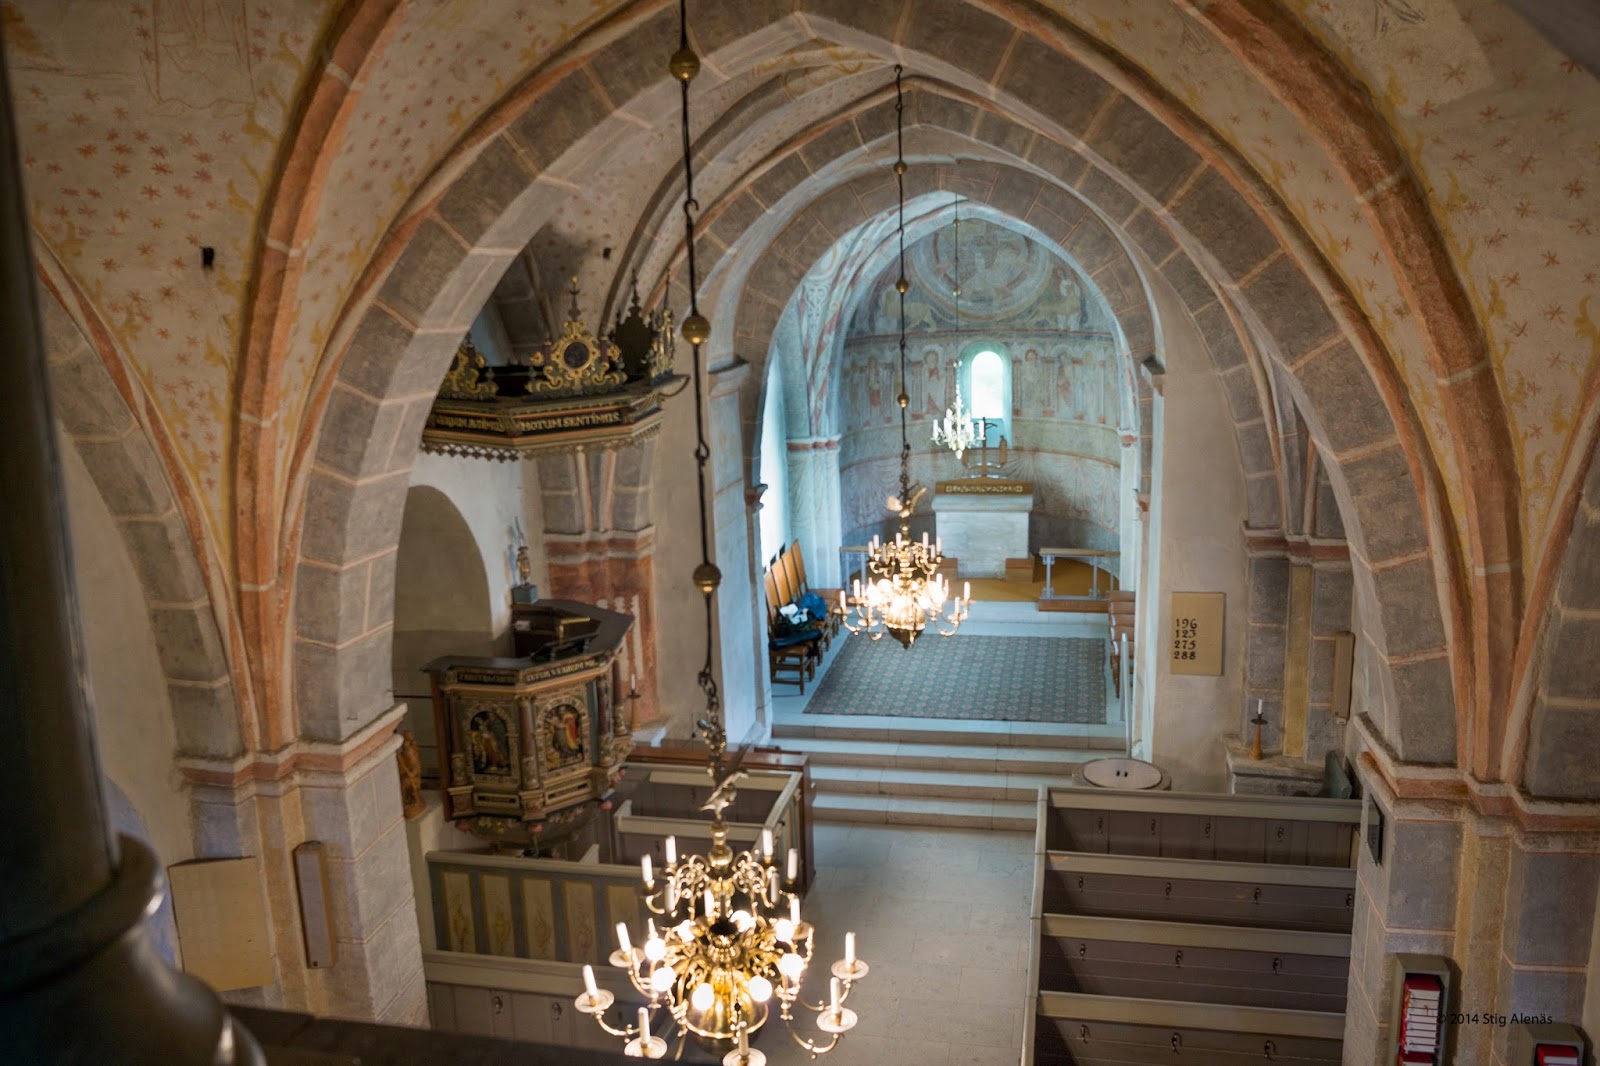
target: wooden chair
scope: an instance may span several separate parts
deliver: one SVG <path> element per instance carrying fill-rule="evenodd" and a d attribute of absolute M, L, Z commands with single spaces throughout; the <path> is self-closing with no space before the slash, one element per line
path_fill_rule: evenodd
<path fill-rule="evenodd" d="M 800 542 L 796 539 L 782 555 L 793 598 L 790 602 L 809 592 L 818 595 L 826 606 L 826 613 L 821 620 L 824 634 L 824 649 L 830 644 L 833 637 L 837 635 L 843 616 L 843 610 L 840 606 L 840 588 L 812 588 L 808 581 L 803 553 Z"/>
<path fill-rule="evenodd" d="M 782 682 L 797 684 L 802 695 L 807 680 L 814 678 L 816 667 L 821 657 L 821 629 L 808 635 L 774 636 L 774 628 L 780 616 L 778 609 L 792 601 L 781 594 L 779 579 L 783 569 L 776 564 L 764 574 L 764 586 L 769 632 L 768 648 L 770 680 L 775 684 Z M 783 677 L 779 674 L 793 675 Z"/>

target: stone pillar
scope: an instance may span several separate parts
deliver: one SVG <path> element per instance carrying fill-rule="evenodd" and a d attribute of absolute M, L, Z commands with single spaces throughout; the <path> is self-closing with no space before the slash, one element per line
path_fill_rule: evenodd
<path fill-rule="evenodd" d="M 1313 548 L 1311 563 L 1312 577 L 1309 654 L 1306 702 L 1305 759 L 1314 764 L 1321 764 L 1329 750 L 1344 750 L 1346 720 L 1333 717 L 1335 643 L 1337 635 L 1351 632 L 1354 590 L 1352 570 L 1346 545 L 1339 542 Z"/>
<path fill-rule="evenodd" d="M 1600 811 L 1588 804 L 1580 810 L 1559 808 L 1470 782 L 1467 789 L 1443 788 L 1438 772 L 1396 765 L 1371 748 L 1357 762 L 1357 772 L 1384 819 L 1381 862 L 1361 843 L 1345 1038 L 1346 1062 L 1385 1062 L 1393 1057 L 1389 1019 L 1393 987 L 1389 955 L 1400 952 L 1444 956 L 1451 961 L 1455 987 L 1448 1009 L 1495 1019 L 1448 1027 L 1447 1062 L 1504 1064 L 1514 1016 L 1545 1016 L 1555 1022 L 1581 1026 L 1597 891 L 1600 887 Z"/>
<path fill-rule="evenodd" d="M 655 442 L 653 436 L 595 449 L 579 447 L 538 457 L 549 596 L 583 602 L 633 615 L 636 619 L 621 657 L 625 674 L 636 681 L 640 697 L 634 709 L 636 729 L 662 718 L 657 675 L 654 560 L 656 544 L 652 522 L 650 480 Z"/>
<path fill-rule="evenodd" d="M 751 558 L 754 551 L 749 534 L 740 391 L 750 372 L 749 365 L 741 362 L 711 373 L 707 429 L 711 453 L 709 470 L 712 557 L 722 574 L 722 584 L 717 594 L 717 641 L 725 726 L 730 746 L 741 743 L 758 731 L 759 674 L 751 654 L 753 633 L 758 622 L 764 631 L 765 615 L 757 613 L 759 591 L 751 578 Z"/>
<path fill-rule="evenodd" d="M 9 1062 L 225 1063 L 261 1061 L 253 1038 L 234 1024 L 213 993 L 198 981 L 171 972 L 153 948 L 143 919 L 162 889 L 154 854 L 137 840 L 114 837 L 106 814 L 81 649 L 76 594 L 67 552 L 66 509 L 39 322 L 9 90 L 0 65 L 0 326 L 13 345 L 0 364 L 0 469 L 5 470 L 6 506 L 0 510 L 0 730 L 11 756 L 0 779 L 0 807 L 6 815 L 0 834 L 0 1043 Z"/>
<path fill-rule="evenodd" d="M 1280 752 L 1283 744 L 1283 702 L 1290 590 L 1290 568 L 1281 537 L 1249 531 L 1248 540 L 1248 572 L 1249 594 L 1244 696 L 1245 705 L 1241 710 L 1240 736 L 1253 738 L 1254 726 L 1249 720 L 1255 715 L 1259 699 L 1266 722 L 1262 729 L 1263 751 Z"/>
<path fill-rule="evenodd" d="M 277 986 L 230 994 L 230 1000 L 255 1006 L 280 1007 L 339 1017 L 423 1026 L 429 1021 L 395 754 L 401 741 L 394 731 L 403 719 L 406 706 L 401 703 L 343 742 L 299 741 L 283 751 L 231 761 L 180 760 L 180 768 L 190 783 L 195 818 L 197 853 L 204 857 L 260 856 L 279 982 Z M 328 861 L 329 906 L 338 959 L 331 967 L 311 968 L 306 963 L 292 852 L 305 841 L 322 842 Z"/>
<path fill-rule="evenodd" d="M 808 581 L 812 587 L 838 588 L 841 577 L 838 550 L 842 543 L 842 512 L 839 458 L 839 436 L 793 439 L 787 442 L 788 515 L 792 533 L 799 541 L 805 558 Z"/>

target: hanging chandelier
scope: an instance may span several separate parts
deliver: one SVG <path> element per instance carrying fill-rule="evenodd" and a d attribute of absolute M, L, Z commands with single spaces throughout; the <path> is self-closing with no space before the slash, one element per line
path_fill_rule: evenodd
<path fill-rule="evenodd" d="M 680 328 L 693 353 L 701 561 L 693 577 L 705 603 L 706 655 L 697 680 L 706 698 L 706 713 L 697 726 L 708 747 L 707 772 L 715 788 L 701 810 L 710 811 L 712 845 L 706 854 L 678 858 L 674 837 L 665 841 L 665 866 L 658 874 L 647 854 L 641 861 L 644 902 L 651 915 L 642 942 L 636 945 L 625 922 L 617 926 L 618 947 L 609 958 L 645 1000 L 632 1023 L 616 1027 L 605 1020 L 616 995 L 597 986 L 592 966 L 583 966 L 585 989 L 576 999 L 577 1010 L 592 1017 L 609 1034 L 625 1039 L 626 1056 L 656 1059 L 666 1056 L 670 1036 L 678 1037 L 678 1055 L 691 1036 L 723 1053 L 723 1066 L 765 1066 L 766 1056 L 749 1042 L 776 1012 L 795 1041 L 812 1057 L 832 1051 L 857 1023 L 857 1014 L 844 1005 L 854 982 L 866 977 L 870 967 L 855 956 L 855 934 L 846 933 L 843 958 L 831 964 L 828 999 L 813 1003 L 802 997 L 802 987 L 814 953 L 815 930 L 800 915 L 797 851 L 789 849 L 783 879 L 774 863 L 772 831 L 763 829 L 760 848 L 736 853 L 728 844 L 723 811 L 734 800 L 742 771 L 724 769 L 726 738 L 712 656 L 714 601 L 721 574 L 710 558 L 706 466 L 711 452 L 705 434 L 701 355 L 711 327 L 698 310 L 693 185 L 687 85 L 699 71 L 700 60 L 688 44 L 686 0 L 680 0 L 680 45 L 668 68 L 681 85 L 685 196 L 684 207 L 690 311 Z M 796 1007 L 814 1014 L 825 1041 L 803 1037 L 793 1029 Z"/>
<path fill-rule="evenodd" d="M 955 453 L 958 460 L 962 459 L 965 451 L 971 447 L 977 439 L 976 422 L 965 410 L 959 382 L 956 387 L 954 408 L 947 408 L 944 420 L 935 419 L 932 437 L 932 444 L 947 447 Z"/>
<path fill-rule="evenodd" d="M 911 485 L 908 422 L 906 297 L 905 215 L 902 66 L 895 65 L 896 84 L 897 158 L 893 168 L 898 182 L 899 272 L 895 287 L 899 295 L 899 337 L 900 391 L 896 399 L 901 410 L 902 443 L 899 494 L 888 497 L 887 508 L 899 518 L 899 531 L 892 542 L 873 536 L 866 559 L 867 581 L 854 580 L 851 598 L 841 589 L 840 602 L 846 628 L 878 641 L 887 633 L 907 649 L 932 625 L 943 636 L 953 635 L 970 609 L 970 584 L 964 585 L 962 597 L 953 599 L 945 576 L 940 571 L 943 543 L 936 539 L 931 545 L 925 532 L 919 543 L 910 537 L 909 521 L 926 486 Z"/>
<path fill-rule="evenodd" d="M 936 418 L 933 422 L 932 443 L 937 446 L 946 446 L 955 453 L 958 461 L 963 460 L 964 454 L 978 439 L 976 421 L 964 408 L 959 379 L 956 384 L 954 408 L 947 408 L 943 422 Z M 955 202 L 955 218 L 952 228 L 954 259 L 954 282 L 952 287 L 955 321 L 955 337 L 961 338 L 960 287 L 960 231 L 959 198 Z"/>

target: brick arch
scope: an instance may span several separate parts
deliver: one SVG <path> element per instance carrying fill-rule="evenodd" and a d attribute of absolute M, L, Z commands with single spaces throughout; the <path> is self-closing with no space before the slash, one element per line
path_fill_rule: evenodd
<path fill-rule="evenodd" d="M 1391 673 L 1415 678 L 1402 700 L 1418 730 L 1389 737 L 1402 760 L 1450 764 L 1458 758 L 1449 674 L 1414 672 L 1421 652 L 1447 654 L 1447 630 L 1433 582 L 1435 550 L 1451 551 L 1444 525 L 1424 514 L 1418 502 L 1438 480 L 1396 369 L 1352 299 L 1285 209 L 1239 158 L 1159 90 L 1141 83 L 1136 100 L 1115 89 L 1101 72 L 1117 63 L 1065 23 L 1017 3 L 938 0 L 899 11 L 836 0 L 808 0 L 803 5 L 753 4 L 723 8 L 699 41 L 706 52 L 793 18 L 812 30 L 988 86 L 1007 107 L 1037 127 L 1027 152 L 1041 152 L 1083 186 L 1084 195 L 1163 270 L 1203 329 L 1224 311 L 1209 275 L 1274 339 L 1272 355 L 1293 369 L 1313 409 L 1359 413 L 1349 424 L 1317 426 L 1332 462 L 1350 454 L 1353 508 L 1385 485 L 1410 485 L 1383 521 L 1401 532 L 1381 538 L 1380 549 L 1412 536 L 1423 545 L 1416 557 L 1371 558 L 1379 651 L 1388 655 L 1386 632 L 1412 636 Z M 405 433 L 351 447 L 349 425 L 393 424 L 426 394 L 402 390 L 436 382 L 464 314 L 490 287 L 484 275 L 514 252 L 530 211 L 527 186 L 620 101 L 661 80 L 652 62 L 642 74 L 637 57 L 654 55 L 664 34 L 631 41 L 637 25 L 578 60 L 567 55 L 521 85 L 465 138 L 376 253 L 345 331 L 351 342 L 325 370 L 299 453 L 308 467 L 305 511 L 323 528 L 304 530 L 302 555 L 314 548 L 344 563 L 393 539 L 369 531 L 396 526 L 394 492 L 365 482 L 403 476 L 411 459 Z M 373 709 L 357 707 L 374 673 L 361 648 L 331 648 L 294 661 L 300 692 L 333 693 L 316 732 L 343 735 Z M 1438 243 L 1394 249 L 1401 270 L 1449 274 L 1449 260 Z M 654 1 L 624 8 L 607 26 L 662 13 Z M 1204 270 L 1180 251 L 1174 234 L 1213 253 Z M 339 417 L 323 410 L 330 391 L 354 392 Z M 1434 234 L 1424 201 L 1407 233 Z M 1379 451 L 1398 461 L 1399 477 L 1363 459 Z M 1454 565 L 1444 565 L 1456 607 L 1463 596 Z M 1464 308 L 1449 302 L 1422 307 L 1427 314 L 1453 315 Z M 1097 219 L 1086 225 L 1112 243 L 1118 234 Z M 1470 631 L 1463 621 L 1448 633 L 1462 649 Z M 1097 163 L 1092 167 L 1064 145 L 1084 145 Z M 1457 683 L 1476 683 L 1464 664 Z M 1421 615 L 1401 605 L 1421 601 Z"/>
<path fill-rule="evenodd" d="M 245 750 L 249 729 L 241 716 L 228 649 L 214 607 L 207 567 L 197 553 L 199 509 L 175 491 L 168 474 L 173 454 L 162 446 L 161 428 L 144 422 L 136 412 L 143 410 L 135 381 L 121 369 L 107 333 L 90 318 L 86 328 L 66 305 L 65 286 L 48 269 L 41 271 L 40 300 L 54 414 L 65 439 L 79 452 L 138 572 L 136 578 L 144 594 L 167 691 L 179 758 L 232 758 Z M 93 315 L 80 301 L 80 314 Z"/>

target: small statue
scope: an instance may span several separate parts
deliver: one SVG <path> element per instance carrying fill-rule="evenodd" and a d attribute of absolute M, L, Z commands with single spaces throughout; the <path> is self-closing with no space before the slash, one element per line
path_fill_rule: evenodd
<path fill-rule="evenodd" d="M 401 731 L 401 745 L 396 754 L 402 802 L 403 814 L 406 819 L 412 819 L 422 814 L 426 806 L 421 789 L 422 764 L 413 731 Z"/>
<path fill-rule="evenodd" d="M 526 586 L 531 584 L 531 576 L 532 570 L 528 547 L 525 543 L 516 548 L 516 565 L 520 585 Z"/>

